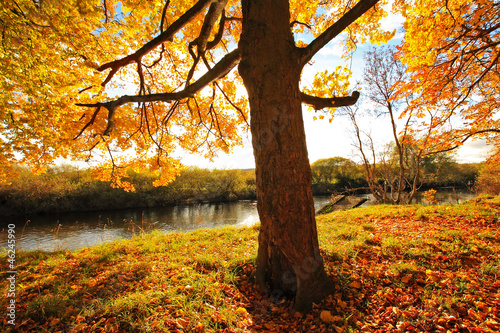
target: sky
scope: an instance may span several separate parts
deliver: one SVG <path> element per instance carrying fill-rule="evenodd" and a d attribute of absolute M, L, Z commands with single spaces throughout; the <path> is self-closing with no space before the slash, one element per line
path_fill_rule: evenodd
<path fill-rule="evenodd" d="M 303 114 L 307 145 L 310 163 L 320 159 L 338 156 L 349 158 L 356 162 L 360 161 L 352 144 L 354 139 L 350 133 L 353 127 L 346 117 L 336 116 L 331 124 L 325 116 L 325 120 L 312 120 L 316 113 L 307 110 L 307 106 L 303 106 Z M 207 168 L 228 169 L 250 169 L 255 167 L 250 133 L 244 133 L 244 146 L 234 148 L 231 154 L 220 153 L 219 157 L 212 162 L 196 155 L 179 154 L 184 165 L 194 165 Z M 346 62 L 341 59 L 342 48 L 337 38 L 325 46 L 313 59 L 313 65 L 306 67 L 302 73 L 301 86 L 310 85 L 313 81 L 315 73 L 327 69 L 332 70 Z M 360 127 L 365 130 L 371 132 L 376 144 L 381 147 L 391 141 L 392 136 L 389 118 L 362 117 L 360 121 Z M 470 162 L 480 162 L 486 159 L 489 148 L 484 141 L 469 141 L 456 151 L 456 160 L 461 163 Z M 352 62 L 348 63 L 352 72 L 351 86 L 361 79 L 362 71 L 364 66 L 363 55 L 371 45 L 360 45 L 353 55 Z M 389 15 L 382 22 L 384 28 L 389 31 L 400 28 L 404 18 L 394 15 Z M 389 44 L 394 45 L 401 43 L 403 37 L 403 33 L 398 33 Z"/>

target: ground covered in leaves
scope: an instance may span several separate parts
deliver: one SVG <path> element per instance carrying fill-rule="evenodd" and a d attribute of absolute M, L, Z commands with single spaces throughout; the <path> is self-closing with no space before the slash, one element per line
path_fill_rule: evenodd
<path fill-rule="evenodd" d="M 320 243 L 328 273 L 337 286 L 337 292 L 320 303 L 307 316 L 291 312 L 291 302 L 271 300 L 254 287 L 250 280 L 257 247 L 258 227 L 235 229 L 203 230 L 181 234 L 165 234 L 157 232 L 76 251 L 44 252 L 17 252 L 16 326 L 9 325 L 6 316 L 8 283 L 5 277 L 1 279 L 0 318 L 0 331 L 23 332 L 496 332 L 500 331 L 500 197 L 488 198 L 482 197 L 457 206 L 382 206 L 362 208 L 318 217 Z M 7 257 L 5 252 L 0 256 L 2 271 L 8 271 Z"/>

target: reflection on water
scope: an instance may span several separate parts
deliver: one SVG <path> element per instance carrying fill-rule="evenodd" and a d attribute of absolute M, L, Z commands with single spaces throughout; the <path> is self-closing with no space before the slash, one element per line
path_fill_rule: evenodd
<path fill-rule="evenodd" d="M 167 232 L 176 231 L 185 231 L 202 228 L 216 228 L 228 225 L 239 226 L 251 226 L 259 220 L 255 201 L 239 201 L 228 203 L 212 203 L 141 209 L 133 209 L 93 212 L 77 212 L 43 215 L 38 215 L 27 218 L 2 218 L 0 247 L 7 247 L 7 225 L 15 223 L 16 241 L 17 249 L 30 250 L 39 249 L 49 251 L 86 247 L 121 238 L 129 238 L 142 232 L 157 229 Z M 472 198 L 476 195 L 472 193 L 449 191 L 437 192 L 436 198 L 440 204 L 455 204 Z M 329 201 L 330 197 L 314 197 L 316 211 Z M 415 203 L 423 203 L 420 195 Z M 363 205 L 372 204 L 370 200 Z"/>
<path fill-rule="evenodd" d="M 95 212 L 77 212 L 32 216 L 27 223 L 27 218 L 4 218 L 1 224 L 2 232 L 0 247 L 5 247 L 7 234 L 6 229 L 8 224 L 15 224 L 16 238 L 17 249 L 30 250 L 39 249 L 49 251 L 86 247 L 121 238 L 129 238 L 142 232 L 157 229 L 167 232 L 176 231 L 185 231 L 202 228 L 216 228 L 228 225 L 239 226 L 246 226 L 253 225 L 259 220 L 255 201 L 240 201 L 228 203 L 212 203 L 140 209 L 132 209 Z M 315 199 L 315 205 L 317 210 L 327 202 L 330 198 L 320 197 Z"/>

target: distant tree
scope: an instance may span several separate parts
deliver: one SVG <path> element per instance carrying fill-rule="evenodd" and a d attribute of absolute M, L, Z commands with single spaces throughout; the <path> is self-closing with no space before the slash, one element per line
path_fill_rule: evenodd
<path fill-rule="evenodd" d="M 364 85 L 367 89 L 367 97 L 368 101 L 375 104 L 375 113 L 379 115 L 384 114 L 388 115 L 392 131 L 392 136 L 395 144 L 397 159 L 395 166 L 398 170 L 398 176 L 390 180 L 391 193 L 390 200 L 396 204 L 401 203 L 403 199 L 403 191 L 406 185 L 405 165 L 404 161 L 403 140 L 406 138 L 408 126 L 412 118 L 411 116 L 406 118 L 403 126 L 402 137 L 400 137 L 399 130 L 396 121 L 400 114 L 399 106 L 403 101 L 394 98 L 399 84 L 406 79 L 406 68 L 395 56 L 396 48 L 383 48 L 381 49 L 372 49 L 364 54 L 365 66 L 363 73 L 363 81 Z M 382 195 L 384 202 L 389 198 L 385 195 Z"/>
<path fill-rule="evenodd" d="M 422 159 L 422 170 L 423 174 L 422 178 L 422 182 L 426 182 L 441 185 L 446 185 L 453 182 L 453 176 L 458 173 L 458 164 L 455 159 L 455 156 L 451 154 L 444 152 L 440 152 L 442 153 L 437 153 L 430 156 L 427 156 Z"/>
<path fill-rule="evenodd" d="M 372 49 L 365 53 L 365 61 L 366 65 L 363 74 L 363 82 L 367 100 L 363 105 L 372 106 L 371 112 L 378 116 L 387 116 L 391 131 L 393 141 L 382 150 L 377 151 L 370 134 L 359 128 L 357 118 L 362 110 L 357 106 L 346 111 L 354 125 L 355 145 L 361 156 L 370 190 L 377 201 L 396 204 L 403 203 L 411 203 L 421 185 L 426 182 L 446 184 L 450 182 L 457 165 L 450 155 L 446 153 L 449 149 L 438 144 L 437 132 L 442 130 L 443 124 L 439 122 L 440 116 L 440 110 L 431 109 L 418 113 L 406 112 L 405 108 L 413 104 L 413 98 L 419 98 L 411 93 L 400 94 L 401 86 L 410 80 L 407 68 L 398 58 L 396 48 L 386 48 Z"/>
<path fill-rule="evenodd" d="M 376 201 L 395 204 L 411 202 L 416 194 L 419 184 L 421 160 L 425 153 L 415 142 L 411 126 L 416 118 L 411 113 L 401 118 L 402 106 L 408 104 L 411 97 L 410 93 L 403 97 L 398 97 L 397 92 L 400 85 L 407 79 L 406 68 L 396 56 L 397 51 L 393 46 L 368 50 L 364 56 L 365 64 L 362 83 L 367 96 L 362 110 L 359 106 L 347 109 L 346 113 L 350 118 L 354 128 L 354 137 L 356 149 L 360 155 L 365 171 L 368 186 Z M 358 119 L 359 113 L 370 112 L 379 117 L 382 116 L 387 117 L 390 126 L 393 145 L 387 145 L 383 151 L 377 151 L 370 133 L 360 129 Z M 428 136 L 419 141 L 425 141 Z M 366 107 L 371 109 L 365 111 Z"/>
<path fill-rule="evenodd" d="M 462 163 L 458 164 L 458 168 L 457 172 L 452 175 L 453 182 L 458 185 L 463 187 L 467 187 L 470 189 L 475 189 L 475 183 L 479 174 L 480 169 L 484 163 L 484 162 L 480 163 Z"/>
<path fill-rule="evenodd" d="M 322 159 L 318 160 L 311 164 L 311 168 L 313 184 L 313 189 L 316 187 L 318 191 L 323 193 L 327 192 L 340 191 L 357 188 L 360 184 L 360 180 L 362 176 L 356 163 L 349 159 L 341 157 L 334 157 L 332 158 Z"/>

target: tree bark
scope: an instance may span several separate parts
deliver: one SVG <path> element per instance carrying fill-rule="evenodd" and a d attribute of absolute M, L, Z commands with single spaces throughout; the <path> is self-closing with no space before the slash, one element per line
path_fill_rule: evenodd
<path fill-rule="evenodd" d="M 258 209 L 261 225 L 255 276 L 257 284 L 270 292 L 272 298 L 295 297 L 294 309 L 301 312 L 310 310 L 313 302 L 318 302 L 333 291 L 333 284 L 325 272 L 319 249 L 312 192 L 312 182 L 304 131 L 299 84 L 301 70 L 299 49 L 295 45 L 290 28 L 289 5 L 287 0 L 243 0 L 243 29 L 239 44 L 241 55 L 239 69 L 249 96 L 252 137 L 256 166 Z"/>

